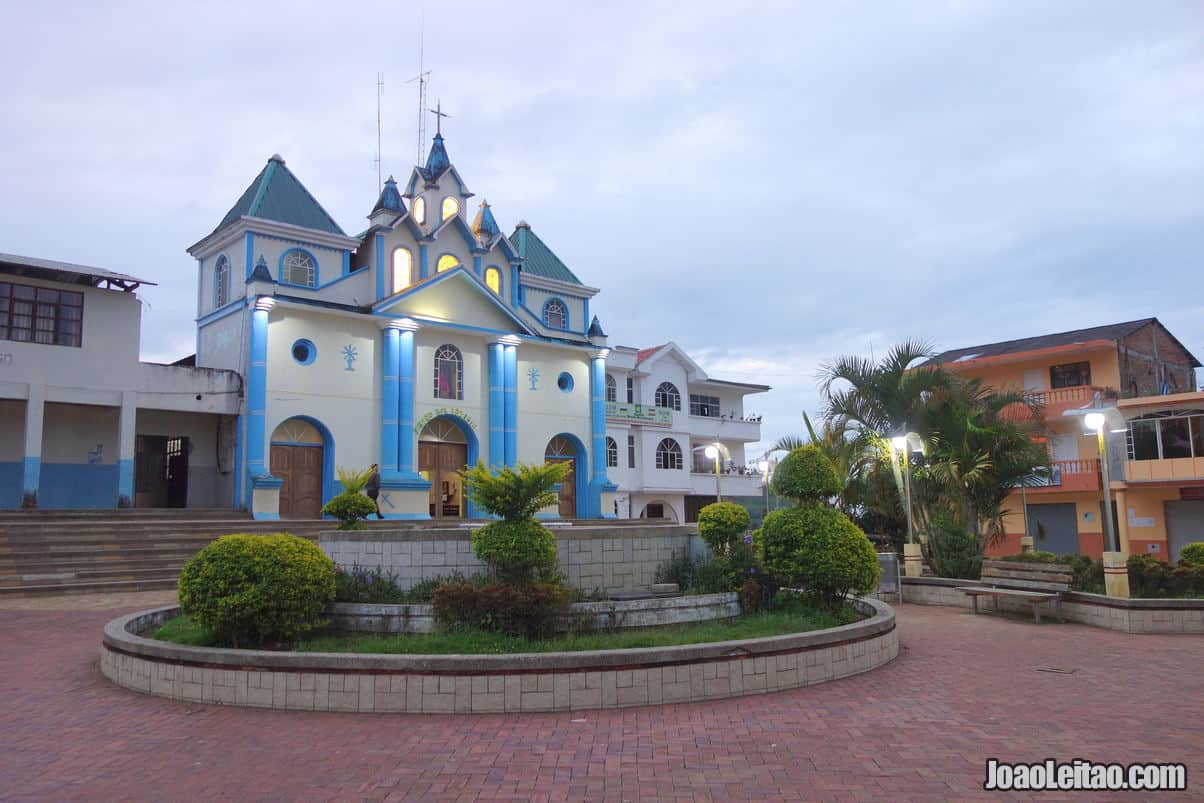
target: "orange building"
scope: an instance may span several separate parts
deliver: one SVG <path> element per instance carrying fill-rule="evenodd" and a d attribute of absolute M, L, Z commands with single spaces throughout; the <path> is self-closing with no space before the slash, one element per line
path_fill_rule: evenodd
<path fill-rule="evenodd" d="M 1086 431 L 1076 408 L 1116 405 L 1125 422 L 1107 432 L 1114 519 L 1122 553 L 1146 553 L 1174 563 L 1183 544 L 1204 540 L 1204 393 L 1197 389 L 1195 370 L 1202 363 L 1155 318 L 946 351 L 933 359 L 944 368 L 1002 390 L 1019 390 L 1043 406 L 1053 470 L 1046 485 L 1014 492 L 1005 519 L 1006 539 L 987 548 L 990 555 L 1019 553 L 1021 535 L 1032 535 L 1035 549 L 1064 554 L 1077 552 L 1099 558 L 1104 550 L 1103 495 L 1097 435 Z"/>

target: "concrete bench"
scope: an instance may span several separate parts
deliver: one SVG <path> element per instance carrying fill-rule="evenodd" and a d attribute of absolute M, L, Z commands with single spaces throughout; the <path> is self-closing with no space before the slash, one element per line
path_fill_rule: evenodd
<path fill-rule="evenodd" d="M 1062 564 L 1016 562 L 985 559 L 981 576 L 984 586 L 957 587 L 971 597 L 973 614 L 978 614 L 978 596 L 991 597 L 997 613 L 999 597 L 1016 599 L 1029 604 L 1032 608 L 1035 623 L 1040 624 L 1042 604 L 1051 604 L 1060 622 L 1064 620 L 1061 613 L 1061 599 L 1068 592 L 1072 576 L 1068 567 Z"/>

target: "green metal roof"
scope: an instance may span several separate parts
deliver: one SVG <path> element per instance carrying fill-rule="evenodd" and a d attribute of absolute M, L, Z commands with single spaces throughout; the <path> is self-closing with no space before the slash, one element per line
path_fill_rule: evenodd
<path fill-rule="evenodd" d="M 523 262 L 522 270 L 531 275 L 581 285 L 582 283 L 576 276 L 531 229 L 530 225 L 525 222 L 520 222 L 509 239 Z"/>
<path fill-rule="evenodd" d="M 345 233 L 287 167 L 280 155 L 274 155 L 217 227 L 217 231 L 245 216 L 255 217 L 345 236 Z"/>

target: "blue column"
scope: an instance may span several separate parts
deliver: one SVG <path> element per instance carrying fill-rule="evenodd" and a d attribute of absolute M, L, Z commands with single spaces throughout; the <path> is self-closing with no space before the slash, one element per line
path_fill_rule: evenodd
<path fill-rule="evenodd" d="M 392 323 L 382 330 L 382 372 L 380 470 L 383 475 L 395 474 L 398 470 L 399 362 L 399 331 Z"/>
<path fill-rule="evenodd" d="M 254 269 L 254 260 L 253 256 L 254 246 L 254 234 L 251 232 L 245 232 L 245 278 L 249 280 Z"/>
<path fill-rule="evenodd" d="M 248 480 L 252 482 L 258 477 L 267 475 L 268 471 L 265 462 L 266 432 L 266 365 L 268 345 L 268 323 L 269 311 L 274 304 L 271 300 L 260 297 L 254 304 L 251 321 L 249 362 L 247 380 L 247 454 Z"/>
<path fill-rule="evenodd" d="M 342 255 L 342 272 L 344 276 L 351 272 L 350 267 L 350 251 L 343 250 Z"/>
<path fill-rule="evenodd" d="M 419 278 L 426 278 L 428 274 L 428 246 L 424 244 L 419 244 Z"/>
<path fill-rule="evenodd" d="M 134 466 L 136 439 L 136 422 L 137 410 L 135 394 L 125 390 L 121 395 L 119 411 L 118 444 L 118 481 L 116 505 L 120 508 L 132 507 L 134 502 Z"/>
<path fill-rule="evenodd" d="M 505 463 L 505 383 L 504 360 L 504 344 L 499 342 L 489 343 L 489 361 L 488 365 L 489 387 L 489 422 L 488 465 L 501 468 Z"/>
<path fill-rule="evenodd" d="M 399 333 L 398 388 L 399 388 L 397 422 L 397 453 L 398 471 L 409 478 L 415 475 L 414 434 L 415 352 L 414 332 L 417 326 L 410 321 L 410 328 L 402 328 Z"/>
<path fill-rule="evenodd" d="M 504 456 L 506 465 L 511 466 L 517 464 L 517 425 L 518 421 L 517 398 L 517 346 L 506 344 L 504 348 L 503 357 L 504 379 Z"/>
<path fill-rule="evenodd" d="M 606 473 L 606 452 L 605 441 L 606 437 L 605 370 L 607 351 L 602 351 L 592 356 L 590 370 L 591 450 L 591 479 L 589 485 L 589 498 L 586 504 L 587 516 L 592 517 L 601 516 L 605 518 L 614 514 L 602 509 L 601 496 L 603 492 L 613 492 L 616 488 L 609 480 Z"/>
<path fill-rule="evenodd" d="M 378 233 L 374 239 L 375 245 L 376 287 L 376 301 L 386 297 L 387 291 L 385 271 L 384 236 Z"/>
<path fill-rule="evenodd" d="M 482 259 L 480 255 L 473 255 L 473 269 L 475 274 L 479 276 L 481 275 Z"/>
<path fill-rule="evenodd" d="M 517 306 L 520 300 L 519 275 L 519 269 L 517 265 L 510 265 L 510 298 L 512 306 Z"/>
<path fill-rule="evenodd" d="M 22 471 L 22 495 L 21 508 L 26 509 L 36 509 L 38 505 L 38 497 L 40 484 L 41 455 L 44 424 L 44 386 L 31 383 L 28 388 L 25 417 L 24 448 Z"/>

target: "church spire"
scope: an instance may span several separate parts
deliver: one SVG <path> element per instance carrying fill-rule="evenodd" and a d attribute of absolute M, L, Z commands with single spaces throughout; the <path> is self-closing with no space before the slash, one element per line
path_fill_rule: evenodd
<path fill-rule="evenodd" d="M 385 210 L 400 213 L 405 211 L 402 199 L 395 180 L 391 174 L 384 184 L 382 191 L 376 204 L 372 211 L 374 215 L 378 211 Z"/>
<path fill-rule="evenodd" d="M 431 180 L 435 179 L 451 166 L 441 133 L 436 133 L 423 171 L 424 178 Z"/>
<path fill-rule="evenodd" d="M 488 242 L 500 233 L 500 229 L 497 225 L 486 198 L 480 205 L 477 213 L 471 225 L 471 231 L 483 242 Z"/>

